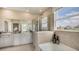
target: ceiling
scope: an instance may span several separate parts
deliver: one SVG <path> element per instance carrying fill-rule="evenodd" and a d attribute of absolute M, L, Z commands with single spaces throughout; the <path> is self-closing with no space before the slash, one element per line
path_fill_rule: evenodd
<path fill-rule="evenodd" d="M 32 14 L 40 14 L 46 10 L 47 9 L 49 8 L 47 7 L 5 7 L 8 9 L 19 11 L 28 12 Z"/>
<path fill-rule="evenodd" d="M 55 7 L 54 6 L 53 11 L 56 11 L 60 9 L 60 8 L 64 8 L 62 7 Z"/>

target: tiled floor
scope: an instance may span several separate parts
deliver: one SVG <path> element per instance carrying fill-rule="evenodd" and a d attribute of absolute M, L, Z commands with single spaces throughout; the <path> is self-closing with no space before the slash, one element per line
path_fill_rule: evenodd
<path fill-rule="evenodd" d="M 0 51 L 34 51 L 34 48 L 32 44 L 26 44 L 28 45 L 23 45 L 11 47 L 3 48 L 0 49 Z"/>

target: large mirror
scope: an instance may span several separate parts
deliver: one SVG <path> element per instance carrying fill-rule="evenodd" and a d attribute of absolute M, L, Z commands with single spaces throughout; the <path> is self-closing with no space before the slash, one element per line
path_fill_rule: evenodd
<path fill-rule="evenodd" d="M 13 32 L 16 33 L 24 32 L 28 32 L 32 31 L 32 21 L 30 20 L 19 20 L 15 21 L 16 20 L 12 21 L 13 27 Z"/>
<path fill-rule="evenodd" d="M 19 23 L 13 23 L 13 31 L 14 33 L 18 33 L 20 31 L 19 27 Z"/>

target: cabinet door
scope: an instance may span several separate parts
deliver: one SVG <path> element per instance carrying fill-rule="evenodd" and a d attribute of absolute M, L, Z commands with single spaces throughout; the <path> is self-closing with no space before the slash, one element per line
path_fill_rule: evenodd
<path fill-rule="evenodd" d="M 1 36 L 0 41 L 0 47 L 5 47 L 4 37 L 3 39 Z"/>
<path fill-rule="evenodd" d="M 13 34 L 14 44 L 15 45 L 20 45 L 21 43 L 21 34 Z"/>
<path fill-rule="evenodd" d="M 4 35 L 6 36 L 2 36 L 0 39 L 0 47 L 12 46 L 13 44 L 13 40 L 11 35 Z"/>
<path fill-rule="evenodd" d="M 27 33 L 22 33 L 21 36 L 21 44 L 25 44 L 32 43 L 32 34 L 29 32 L 25 32 Z"/>
<path fill-rule="evenodd" d="M 13 38 L 12 40 L 11 36 L 6 36 L 8 37 L 4 37 L 5 46 L 12 46 L 13 44 Z"/>

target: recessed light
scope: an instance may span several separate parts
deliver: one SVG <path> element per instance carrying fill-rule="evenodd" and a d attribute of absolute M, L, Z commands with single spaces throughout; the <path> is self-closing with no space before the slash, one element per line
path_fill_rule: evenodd
<path fill-rule="evenodd" d="M 28 8 L 26 11 L 27 12 L 29 12 Z"/>
<path fill-rule="evenodd" d="M 42 12 L 42 10 L 39 11 Z"/>

